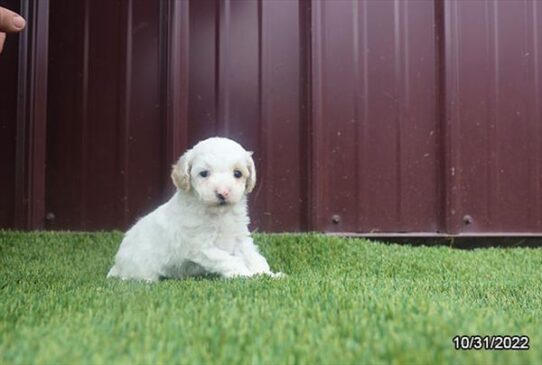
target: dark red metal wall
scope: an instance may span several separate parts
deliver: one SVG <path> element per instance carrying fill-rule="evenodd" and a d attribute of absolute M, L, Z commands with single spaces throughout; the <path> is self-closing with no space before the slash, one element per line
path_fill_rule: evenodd
<path fill-rule="evenodd" d="M 13 1 L 0 1 L 0 6 L 5 6 L 21 13 L 27 20 L 27 30 L 19 35 L 9 35 L 0 64 L 0 86 L 2 87 L 0 101 L 0 142 L 2 150 L 0 161 L 2 168 L 0 187 L 0 227 L 13 227 L 17 228 L 38 227 L 43 221 L 45 177 L 45 151 L 47 88 L 48 29 L 49 21 L 48 12 L 49 0 L 29 0 Z"/>
<path fill-rule="evenodd" d="M 435 2 L 425 1 L 317 1 L 312 4 L 312 91 L 313 111 L 312 120 L 314 160 L 313 186 L 314 218 L 316 226 L 327 231 L 380 232 L 436 232 L 441 230 L 441 211 L 439 163 L 442 157 L 439 150 L 439 121 L 436 117 L 437 73 Z"/>
<path fill-rule="evenodd" d="M 49 97 L 47 145 L 47 212 L 50 216 L 45 228 L 108 229 L 127 226 L 145 211 L 162 200 L 165 183 L 166 154 L 164 146 L 165 124 L 163 120 L 161 96 L 162 80 L 160 69 L 161 56 L 160 1 L 80 1 L 62 0 L 51 2 Z"/>
<path fill-rule="evenodd" d="M 188 122 L 189 145 L 212 135 L 225 135 L 233 138 L 255 153 L 259 182 L 251 197 L 254 226 L 264 230 L 276 230 L 297 231 L 307 229 L 307 172 L 306 85 L 306 65 L 304 57 L 308 46 L 305 39 L 307 26 L 305 3 L 294 1 L 242 1 L 191 1 L 190 6 L 190 68 Z"/>
<path fill-rule="evenodd" d="M 447 205 L 449 229 L 453 232 L 542 232 L 541 190 L 542 146 L 542 3 L 538 1 L 478 1 L 449 1 L 445 3 L 444 13 L 445 19 L 445 65 L 446 153 L 447 159 L 445 180 L 448 193 Z M 467 225 L 462 222 L 467 219 L 472 216 L 472 224 Z"/>
<path fill-rule="evenodd" d="M 15 205 L 15 163 L 17 131 L 17 105 L 18 81 L 17 77 L 18 55 L 18 37 L 9 37 L 5 43 L 3 52 L 0 56 L 0 165 L 0 226 L 5 227 L 14 227 Z M 18 1 L 14 0 L 2 3 L 1 5 L 20 12 L 20 5 Z"/>
<path fill-rule="evenodd" d="M 125 228 L 170 195 L 169 166 L 187 146 L 212 135 L 230 136 L 255 152 L 260 181 L 250 200 L 254 229 L 269 231 L 317 231 L 375 234 L 542 234 L 541 182 L 542 98 L 542 7 L 537 0 L 434 0 L 384 1 L 342 0 L 195 0 L 191 1 L 117 0 L 48 0 L 47 131 L 41 136 L 46 146 L 43 206 L 29 202 L 30 215 L 22 215 L 20 227 L 56 229 L 100 229 Z M 11 96 L 0 101 L 2 184 L 0 226 L 16 227 L 15 176 L 20 167 L 11 159 L 20 143 L 16 132 L 24 121 L 16 113 L 26 107 Z M 0 58 L 0 83 L 17 89 L 17 42 L 13 42 Z M 32 174 L 20 175 L 28 182 L 34 181 Z"/>

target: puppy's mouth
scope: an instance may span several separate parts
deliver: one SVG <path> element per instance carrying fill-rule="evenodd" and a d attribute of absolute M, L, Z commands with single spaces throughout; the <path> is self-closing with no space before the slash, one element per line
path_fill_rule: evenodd
<path fill-rule="evenodd" d="M 223 212 L 230 209 L 233 205 L 230 203 L 226 201 L 217 201 L 219 202 L 214 202 L 208 205 L 208 209 L 210 209 L 210 211 L 215 213 L 222 212 Z"/>
<path fill-rule="evenodd" d="M 229 205 L 230 202 L 229 201 L 225 196 L 221 194 L 217 194 L 216 198 L 217 200 L 217 205 L 220 206 L 224 206 Z"/>

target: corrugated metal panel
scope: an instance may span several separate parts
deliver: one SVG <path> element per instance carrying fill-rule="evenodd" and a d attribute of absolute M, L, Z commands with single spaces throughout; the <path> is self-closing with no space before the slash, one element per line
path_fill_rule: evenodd
<path fill-rule="evenodd" d="M 178 147 L 179 141 L 169 142 L 170 138 L 187 133 L 183 128 L 182 111 L 176 110 L 187 91 L 180 91 L 183 80 L 173 80 L 187 76 L 178 73 L 183 59 L 173 65 L 172 60 L 179 58 L 180 48 L 166 46 L 169 36 L 176 36 L 175 42 L 179 42 L 184 28 L 170 18 L 173 13 L 184 17 L 176 7 L 184 4 L 149 1 L 54 1 L 51 13 L 51 61 L 48 138 L 47 210 L 50 218 L 46 228 L 99 229 L 125 228 L 146 211 L 151 209 L 171 191 L 169 173 L 165 173 L 174 160 L 173 154 L 178 155 L 186 146 Z M 172 95 L 179 99 L 170 101 Z M 66 33 L 67 25 L 72 31 Z"/>
<path fill-rule="evenodd" d="M 542 64 L 540 58 L 540 49 L 542 45 L 542 7 L 537 0 L 520 2 L 508 1 L 450 1 L 446 3 L 447 96 L 446 101 L 450 159 L 447 174 L 450 190 L 449 223 L 451 232 L 542 232 L 541 195 L 541 153 L 542 131 L 541 127 L 542 107 L 540 89 Z"/>
<path fill-rule="evenodd" d="M 124 228 L 170 195 L 169 165 L 189 144 L 216 134 L 230 136 L 254 151 L 260 179 L 250 201 L 254 228 L 269 231 L 317 230 L 326 232 L 455 234 L 542 233 L 541 182 L 542 103 L 541 86 L 542 6 L 536 1 L 447 0 L 443 1 L 271 0 L 262 1 L 240 0 L 158 1 L 60 0 L 51 3 L 50 53 L 48 98 L 46 212 L 50 212 L 47 228 L 90 229 Z M 1 225 L 11 227 L 13 211 L 2 201 Z M 1 182 L 9 193 L 14 186 L 13 179 Z M 15 130 L 10 123 L 2 140 Z M 7 171 L 19 169 L 6 160 Z M 7 156 L 16 147 L 5 144 Z"/>
<path fill-rule="evenodd" d="M 434 3 L 425 1 L 315 1 L 313 5 L 313 111 L 315 168 L 313 176 L 316 226 L 319 230 L 361 232 L 438 232 L 441 208 L 439 192 L 439 122 L 436 118 L 436 95 Z"/>
<path fill-rule="evenodd" d="M 17 91 L 18 45 L 19 47 L 18 37 L 8 37 L 3 52 L 0 56 L 0 84 L 3 90 L 0 100 L 0 214 L 0 227 L 14 227 L 15 197 L 15 169 L 17 121 Z M 20 6 L 19 1 L 13 0 L 8 0 L 4 6 L 16 11 L 20 11 Z"/>
<path fill-rule="evenodd" d="M 96 229 L 126 227 L 140 215 L 165 199 L 171 191 L 168 170 L 174 159 L 165 155 L 164 140 L 170 133 L 161 113 L 168 106 L 160 91 L 170 80 L 161 80 L 160 73 L 164 69 L 161 50 L 167 30 L 161 27 L 160 3 L 151 1 L 122 1 L 110 6 L 108 1 L 87 1 L 83 3 L 55 3 L 51 22 L 59 27 L 51 30 L 53 41 L 50 84 L 51 90 L 49 136 L 48 212 L 53 219 L 48 222 L 48 228 Z M 304 146 L 300 144 L 302 122 L 301 87 L 302 76 L 298 3 L 238 1 L 227 2 L 198 1 L 190 3 L 190 50 L 189 121 L 183 134 L 185 141 L 183 149 L 203 138 L 217 134 L 231 136 L 255 152 L 261 182 L 251 198 L 254 226 L 262 229 L 301 230 L 304 223 L 301 156 Z M 57 20 L 70 15 L 74 22 L 74 32 L 66 33 L 64 24 Z M 107 19 L 99 19 L 104 7 L 110 7 Z M 75 51 L 71 58 L 63 57 L 67 48 Z M 276 179 L 270 174 L 280 170 L 280 177 Z M 284 17 L 282 22 L 272 21 L 275 16 Z M 295 174 L 295 179 L 288 179 L 286 174 Z M 65 181 L 71 181 L 67 190 Z"/>
<path fill-rule="evenodd" d="M 302 62 L 306 45 L 302 43 L 305 30 L 304 4 L 296 1 L 195 1 L 190 3 L 190 45 L 189 140 L 191 145 L 204 138 L 215 135 L 225 135 L 235 139 L 254 152 L 260 182 L 250 198 L 253 226 L 265 230 L 277 230 L 296 231 L 306 229 L 305 155 L 306 150 L 305 131 L 306 106 L 304 95 L 305 68 Z"/>
<path fill-rule="evenodd" d="M 3 171 L 0 186 L 3 196 L 0 200 L 0 226 L 22 229 L 33 227 L 42 228 L 45 204 L 45 192 L 44 188 L 45 174 L 45 143 L 47 88 L 48 29 L 49 23 L 48 10 L 50 1 L 22 0 L 17 2 L 9 1 L 5 5 L 20 12 L 27 20 L 27 31 L 17 35 L 10 35 L 7 46 L 4 51 L 6 59 L 0 64 L 2 71 L 0 78 L 3 87 L 8 87 L 3 93 L 7 94 L 0 103 L 2 134 L 0 140 L 6 153 L 2 158 L 8 159 L 1 161 Z"/>

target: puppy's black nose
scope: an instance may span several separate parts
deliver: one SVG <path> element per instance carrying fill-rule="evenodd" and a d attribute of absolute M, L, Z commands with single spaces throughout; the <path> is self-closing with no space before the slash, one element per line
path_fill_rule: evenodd
<path fill-rule="evenodd" d="M 216 195 L 218 199 L 222 202 L 225 202 L 226 198 L 223 194 L 217 193 Z"/>

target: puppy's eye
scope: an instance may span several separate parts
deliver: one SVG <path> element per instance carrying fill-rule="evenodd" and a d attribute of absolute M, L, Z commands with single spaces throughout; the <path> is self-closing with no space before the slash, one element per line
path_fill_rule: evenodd
<path fill-rule="evenodd" d="M 203 177 L 204 178 L 208 177 L 209 175 L 209 171 L 205 170 L 203 172 L 202 170 L 199 174 L 199 176 Z"/>
<path fill-rule="evenodd" d="M 241 171 L 237 170 L 235 170 L 234 173 L 234 177 L 238 179 L 242 177 L 243 176 Z"/>

